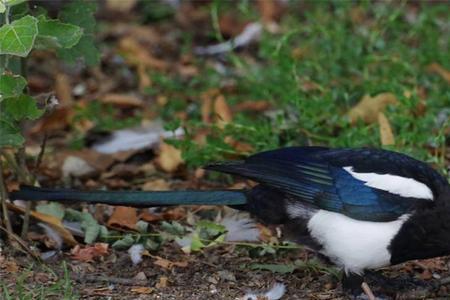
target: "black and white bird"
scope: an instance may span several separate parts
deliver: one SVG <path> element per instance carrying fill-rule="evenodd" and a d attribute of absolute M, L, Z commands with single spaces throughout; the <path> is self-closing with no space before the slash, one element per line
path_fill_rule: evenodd
<path fill-rule="evenodd" d="M 446 179 L 427 164 L 400 153 L 377 149 L 333 149 L 322 147 L 290 147 L 254 154 L 243 161 L 235 161 L 208 165 L 207 169 L 241 176 L 260 183 L 250 190 L 145 192 L 112 192 L 41 189 L 25 187 L 20 191 L 11 194 L 12 199 L 33 200 L 80 201 L 145 207 L 159 205 L 199 204 L 226 205 L 249 212 L 264 223 L 275 224 L 284 224 L 296 240 L 305 243 L 327 257 L 345 271 L 343 282 L 345 288 L 357 293 L 360 289 L 365 271 L 413 260 L 450 255 L 450 187 Z"/>

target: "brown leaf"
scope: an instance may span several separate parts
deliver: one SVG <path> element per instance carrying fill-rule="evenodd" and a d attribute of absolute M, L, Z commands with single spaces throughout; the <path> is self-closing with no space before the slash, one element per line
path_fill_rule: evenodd
<path fill-rule="evenodd" d="M 283 14 L 284 10 L 284 7 L 282 1 L 274 0 L 258 0 L 258 6 L 261 16 L 263 22 L 265 23 L 269 23 L 278 22 Z"/>
<path fill-rule="evenodd" d="M 119 13 L 129 13 L 137 3 L 137 0 L 125 0 L 127 1 L 121 0 L 106 0 L 106 3 L 105 3 L 108 10 L 110 10 L 115 11 Z"/>
<path fill-rule="evenodd" d="M 390 123 L 386 116 L 382 112 L 378 112 L 378 120 L 380 133 L 381 143 L 383 145 L 393 145 L 395 144 L 395 140 L 394 135 L 392 131 Z"/>
<path fill-rule="evenodd" d="M 446 69 L 440 65 L 436 63 L 431 63 L 427 68 L 429 72 L 432 72 L 437 74 L 443 78 L 448 83 L 450 83 L 450 71 Z"/>
<path fill-rule="evenodd" d="M 139 90 L 141 93 L 145 92 L 146 88 L 150 87 L 152 85 L 152 81 L 144 66 L 143 65 L 139 65 L 138 67 L 137 65 L 137 73 L 139 77 Z"/>
<path fill-rule="evenodd" d="M 78 243 L 74 238 L 72 234 L 66 229 L 64 227 L 61 221 L 56 217 L 40 213 L 32 210 L 30 216 L 37 220 L 45 223 L 49 225 L 53 229 L 61 236 L 65 243 L 71 246 L 77 245 Z M 21 207 L 15 205 L 11 203 L 7 203 L 8 209 L 14 211 L 18 213 L 25 214 L 25 209 Z"/>
<path fill-rule="evenodd" d="M 156 179 L 158 180 L 149 181 L 142 185 L 141 188 L 144 191 L 166 191 L 170 189 L 170 185 L 169 184 L 166 180 L 162 179 Z"/>
<path fill-rule="evenodd" d="M 232 114 L 231 110 L 226 101 L 224 95 L 220 95 L 216 97 L 214 104 L 214 111 L 217 117 L 216 122 L 219 127 L 222 128 L 228 123 L 232 121 Z"/>
<path fill-rule="evenodd" d="M 262 112 L 267 110 L 271 108 L 271 103 L 268 101 L 244 101 L 234 106 L 233 109 L 235 111 L 249 111 Z"/>
<path fill-rule="evenodd" d="M 201 112 L 202 118 L 203 123 L 207 124 L 211 123 L 211 115 L 212 109 L 213 97 L 215 97 L 221 92 L 217 89 L 211 89 L 202 93 L 200 97 L 202 102 L 201 108 Z"/>
<path fill-rule="evenodd" d="M 86 262 L 93 262 L 95 258 L 107 255 L 108 253 L 108 246 L 110 246 L 106 243 L 96 243 L 92 246 L 87 246 L 83 248 L 78 245 L 74 247 L 71 251 L 71 255 L 72 259 L 81 261 Z"/>
<path fill-rule="evenodd" d="M 67 106 L 65 107 L 59 107 L 54 110 L 49 114 L 45 114 L 43 118 L 40 119 L 36 125 L 31 128 L 30 133 L 33 134 L 48 132 L 52 132 L 62 130 L 67 127 L 70 123 L 74 114 L 74 110 Z"/>
<path fill-rule="evenodd" d="M 59 100 L 60 104 L 69 105 L 73 102 L 72 92 L 72 88 L 69 76 L 63 73 L 59 73 L 57 74 L 56 75 L 55 84 L 54 88 L 56 97 Z"/>
<path fill-rule="evenodd" d="M 174 267 L 181 267 L 183 268 L 188 266 L 188 262 L 186 261 L 176 262 L 165 259 L 159 256 L 151 256 L 156 259 L 153 263 L 165 269 L 171 270 Z"/>
<path fill-rule="evenodd" d="M 121 107 L 138 107 L 136 108 L 142 107 L 144 103 L 143 103 L 142 99 L 136 96 L 127 94 L 122 94 L 110 93 L 104 95 L 99 98 L 100 101 L 104 103 L 111 104 Z"/>
<path fill-rule="evenodd" d="M 359 119 L 363 120 L 367 123 L 373 123 L 377 121 L 379 112 L 383 112 L 387 105 L 391 104 L 396 105 L 398 101 L 393 93 L 381 93 L 374 97 L 367 95 L 364 96 L 361 101 L 348 112 L 348 116 L 351 122 L 354 123 Z"/>
<path fill-rule="evenodd" d="M 142 65 L 150 69 L 165 70 L 168 68 L 168 64 L 163 60 L 154 57 L 149 53 L 148 49 L 141 45 L 135 38 L 130 36 L 126 36 L 120 40 L 119 44 L 119 48 L 124 55 L 127 62 L 128 63 L 133 66 L 137 66 Z"/>
<path fill-rule="evenodd" d="M 149 287 L 145 287 L 141 286 L 142 287 L 135 287 L 131 288 L 131 292 L 139 294 L 149 294 L 153 293 L 154 289 L 154 288 Z"/>
<path fill-rule="evenodd" d="M 135 230 L 136 228 L 136 224 L 138 220 L 137 216 L 137 212 L 136 208 L 130 207 L 119 206 L 115 207 L 114 211 L 107 223 L 107 225 L 113 228 L 124 229 L 128 229 Z"/>
<path fill-rule="evenodd" d="M 170 173 L 176 171 L 183 162 L 182 156 L 181 155 L 181 151 L 173 146 L 162 142 L 159 147 L 159 155 L 157 159 L 156 158 L 156 162 L 161 169 L 166 172 Z"/>
<path fill-rule="evenodd" d="M 161 288 L 166 288 L 168 285 L 168 277 L 164 276 L 162 276 L 159 278 L 159 282 L 156 284 L 156 288 L 160 289 Z"/>

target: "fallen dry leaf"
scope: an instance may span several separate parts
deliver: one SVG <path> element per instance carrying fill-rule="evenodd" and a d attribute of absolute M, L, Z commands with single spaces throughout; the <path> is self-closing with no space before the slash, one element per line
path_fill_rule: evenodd
<path fill-rule="evenodd" d="M 211 123 L 211 114 L 212 110 L 213 98 L 217 96 L 220 92 L 219 90 L 214 88 L 206 91 L 202 93 L 200 97 L 202 102 L 201 109 L 202 121 L 207 124 Z"/>
<path fill-rule="evenodd" d="M 181 150 L 178 149 L 171 145 L 170 145 L 163 142 L 159 145 L 159 155 L 156 160 L 157 165 L 164 171 L 170 173 L 176 171 L 179 167 L 184 162 L 181 155 Z"/>
<path fill-rule="evenodd" d="M 378 112 L 378 120 L 380 133 L 381 143 L 383 145 L 393 145 L 395 144 L 395 140 L 390 123 L 386 116 L 382 112 Z"/>
<path fill-rule="evenodd" d="M 155 256 L 151 255 L 151 257 L 156 259 L 153 263 L 165 269 L 171 270 L 173 267 L 181 267 L 183 268 L 188 266 L 188 262 L 186 261 L 184 261 L 176 262 L 165 259 L 159 256 Z"/>
<path fill-rule="evenodd" d="M 107 255 L 108 253 L 108 249 L 109 245 L 106 243 L 96 243 L 92 246 L 87 246 L 83 248 L 78 245 L 74 247 L 71 251 L 71 255 L 72 259 L 81 261 L 86 262 L 93 262 L 95 258 Z"/>
<path fill-rule="evenodd" d="M 283 14 L 284 10 L 284 6 L 282 1 L 276 0 L 259 0 L 258 3 L 258 8 L 260 12 L 262 20 L 265 23 L 269 23 L 278 22 Z"/>
<path fill-rule="evenodd" d="M 140 286 L 142 287 L 135 287 L 131 288 L 131 292 L 139 294 L 151 294 L 154 290 L 154 289 L 150 287 L 146 287 Z"/>
<path fill-rule="evenodd" d="M 156 284 L 156 288 L 160 289 L 161 288 L 166 288 L 168 285 L 168 277 L 164 276 L 162 276 L 159 278 L 159 282 Z"/>
<path fill-rule="evenodd" d="M 226 101 L 224 96 L 222 95 L 218 95 L 220 96 L 217 96 L 214 102 L 214 111 L 216 115 L 216 122 L 219 127 L 222 128 L 228 123 L 232 121 L 232 114 L 231 110 Z"/>
<path fill-rule="evenodd" d="M 62 130 L 67 127 L 70 123 L 74 114 L 73 108 L 67 107 L 59 107 L 47 114 L 45 114 L 43 118 L 39 119 L 35 126 L 32 127 L 30 131 L 31 134 L 40 134 L 46 132 L 48 133 L 51 132 Z"/>
<path fill-rule="evenodd" d="M 361 101 L 348 112 L 348 116 L 351 122 L 351 123 L 355 123 L 358 119 L 362 119 L 367 123 L 373 123 L 377 121 L 379 112 L 383 112 L 387 105 L 391 104 L 396 105 L 398 101 L 393 93 L 381 93 L 374 97 L 367 95 L 364 96 Z"/>
<path fill-rule="evenodd" d="M 134 95 L 124 94 L 109 93 L 100 97 L 99 100 L 104 103 L 115 105 L 121 107 L 138 107 L 136 108 L 142 107 L 144 103 L 143 103 L 142 99 Z"/>
<path fill-rule="evenodd" d="M 69 76 L 63 73 L 57 73 L 56 76 L 54 88 L 56 97 L 62 105 L 69 105 L 73 102 L 72 91 L 72 87 Z"/>
<path fill-rule="evenodd" d="M 140 214 L 139 214 L 138 218 L 139 220 L 143 220 L 149 222 L 154 222 L 162 220 L 179 220 L 186 217 L 186 210 L 180 206 L 165 210 L 163 213 L 152 213 L 148 211 L 145 211 Z"/>
<path fill-rule="evenodd" d="M 121 0 L 106 0 L 105 2 L 107 9 L 121 13 L 129 13 L 137 3 L 137 0 L 125 0 L 127 1 Z"/>
<path fill-rule="evenodd" d="M 157 179 L 155 180 L 149 181 L 145 183 L 141 186 L 141 189 L 144 191 L 166 191 L 170 189 L 170 186 L 167 180 L 161 179 Z"/>
<path fill-rule="evenodd" d="M 271 103 L 268 101 L 245 101 L 238 104 L 233 107 L 233 111 L 249 111 L 262 112 L 267 110 L 271 107 Z"/>
<path fill-rule="evenodd" d="M 61 221 L 56 217 L 40 213 L 35 211 L 31 211 L 30 216 L 39 221 L 43 222 L 49 225 L 53 229 L 61 236 L 65 243 L 71 246 L 77 245 L 78 243 L 74 238 L 72 234 L 66 229 L 64 227 Z M 11 203 L 7 203 L 8 209 L 14 211 L 18 213 L 24 214 L 25 210 L 24 208 L 15 205 Z"/>
<path fill-rule="evenodd" d="M 436 63 L 431 63 L 427 68 L 428 71 L 431 72 L 435 73 L 442 77 L 448 83 L 450 83 L 450 71 L 446 69 L 440 65 Z"/>
<path fill-rule="evenodd" d="M 137 221 L 138 221 L 137 212 L 136 208 L 130 207 L 119 206 L 115 207 L 114 211 L 107 223 L 108 226 L 113 228 L 120 229 L 126 229 L 135 230 Z"/>
<path fill-rule="evenodd" d="M 125 57 L 127 63 L 133 66 L 137 66 L 142 65 L 150 69 L 165 70 L 168 68 L 168 64 L 163 60 L 154 57 L 149 53 L 148 49 L 141 45 L 138 40 L 136 40 L 134 36 L 126 36 L 120 40 L 119 44 L 119 48 Z"/>

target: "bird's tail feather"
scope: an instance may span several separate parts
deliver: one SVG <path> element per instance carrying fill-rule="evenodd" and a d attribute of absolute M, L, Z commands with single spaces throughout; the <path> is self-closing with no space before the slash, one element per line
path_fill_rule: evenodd
<path fill-rule="evenodd" d="M 188 190 L 178 191 L 85 191 L 66 189 L 41 188 L 28 186 L 21 186 L 20 190 L 10 193 L 10 199 L 15 200 L 35 201 L 42 200 L 46 200 L 69 203 L 74 202 L 101 203 L 111 205 L 117 205 L 139 207 L 165 206 L 180 205 L 227 205 L 242 209 L 246 206 L 247 201 L 246 190 L 210 190 L 192 191 Z"/>

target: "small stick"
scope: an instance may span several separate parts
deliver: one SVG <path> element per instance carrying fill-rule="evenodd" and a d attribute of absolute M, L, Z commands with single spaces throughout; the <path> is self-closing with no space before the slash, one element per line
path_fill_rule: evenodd
<path fill-rule="evenodd" d="M 362 282 L 361 287 L 362 288 L 364 292 L 367 296 L 369 300 L 376 300 L 376 299 L 373 293 L 370 288 L 366 282 Z"/>

